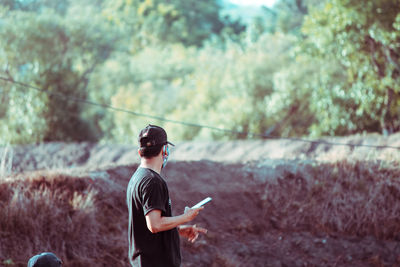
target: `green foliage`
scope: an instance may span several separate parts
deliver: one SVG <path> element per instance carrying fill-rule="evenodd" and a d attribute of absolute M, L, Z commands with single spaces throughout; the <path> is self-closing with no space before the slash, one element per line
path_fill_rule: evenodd
<path fill-rule="evenodd" d="M 262 21 L 258 21 L 257 24 L 264 24 L 262 27 L 269 32 L 279 32 L 292 34 L 297 36 L 301 35 L 301 28 L 303 24 L 304 17 L 308 14 L 310 8 L 314 8 L 318 9 L 327 0 L 277 0 L 275 5 L 269 8 L 267 7 L 263 7 L 263 16 L 254 18 L 257 20 L 262 19 Z"/>
<path fill-rule="evenodd" d="M 243 132 L 253 132 L 263 135 L 275 120 L 270 111 L 276 105 L 270 100 L 275 93 L 273 84 L 274 74 L 280 70 L 290 59 L 289 49 L 293 41 L 288 36 L 279 35 L 265 35 L 256 42 L 247 44 L 245 51 L 238 44 L 232 44 L 224 51 L 217 51 L 212 48 L 202 51 L 199 58 L 196 62 L 197 67 L 195 72 L 193 89 L 182 103 L 188 103 L 183 110 L 184 117 L 193 112 L 194 117 L 192 120 L 222 128 Z M 212 132 L 203 128 L 203 138 L 242 138 L 253 137 L 245 134 L 240 134 L 236 136 L 227 135 L 222 132 Z"/>
<path fill-rule="evenodd" d="M 354 0 L 278 0 L 274 7 L 261 9 L 254 18 L 244 23 L 223 14 L 224 1 L 171 0 L 167 2 L 159 0 L 102 0 L 36 1 L 8 0 L 0 4 L 0 73 L 2 77 L 26 83 L 46 91 L 31 89 L 5 81 L 0 81 L 0 143 L 24 143 L 50 141 L 93 141 L 134 142 L 138 131 L 148 123 L 160 124 L 166 128 L 174 140 L 255 138 L 260 134 L 274 136 L 301 136 L 344 135 L 365 132 L 378 132 L 391 133 L 400 130 L 400 7 L 397 0 L 372 0 L 365 3 Z M 62 95 L 134 111 L 129 114 L 65 99 Z M 193 126 L 191 122 L 244 133 L 230 134 Z M 188 123 L 183 125 L 161 121 L 159 117 Z"/>
<path fill-rule="evenodd" d="M 3 107 L 1 117 L 4 123 L 2 127 L 2 138 L 7 142 L 18 143 L 60 140 L 94 140 L 94 135 L 89 128 L 90 124 L 85 122 L 81 117 L 84 108 L 81 104 L 58 97 L 61 94 L 86 99 L 87 93 L 88 75 L 101 63 L 107 58 L 112 50 L 112 39 L 115 38 L 115 34 L 104 35 L 99 32 L 100 25 L 104 31 L 108 26 L 93 17 L 78 16 L 77 14 L 69 14 L 69 20 L 50 10 L 43 10 L 43 13 L 23 12 L 17 10 L 12 12 L 5 12 L 1 18 L 3 26 L 0 30 L 0 34 L 2 42 L 1 53 L 1 63 L 5 68 L 3 76 L 38 87 L 51 93 L 49 94 L 41 93 L 9 83 L 5 85 L 2 105 Z"/>
<path fill-rule="evenodd" d="M 248 131 L 263 134 L 279 119 L 272 116 L 270 110 L 279 105 L 274 111 L 279 114 L 285 108 L 274 102 L 274 95 L 278 93 L 274 88 L 274 75 L 277 71 L 291 60 L 289 50 L 295 39 L 282 35 L 264 35 L 255 43 L 249 44 L 244 52 L 242 46 L 234 43 L 228 44 L 225 50 L 209 46 L 201 50 L 189 49 L 182 46 L 173 45 L 161 49 L 157 47 L 144 49 L 129 61 L 127 72 L 133 75 L 129 77 L 123 70 L 119 70 L 117 75 L 120 82 L 116 87 L 116 93 L 112 98 L 112 105 L 142 113 L 155 115 L 185 122 L 191 122 L 238 131 Z M 136 118 L 124 113 L 113 113 L 115 117 L 109 118 L 114 124 L 114 128 L 109 127 L 113 124 L 106 121 L 103 130 L 111 129 L 111 137 L 119 141 L 130 141 L 149 120 L 148 118 Z M 190 139 L 210 139 L 245 138 L 253 136 L 241 135 L 229 135 L 200 128 L 166 124 L 165 126 L 175 140 Z M 153 119 L 153 123 L 163 123 Z"/>
<path fill-rule="evenodd" d="M 201 1 L 193 0 L 172 0 L 167 2 L 160 0 L 120 0 L 118 1 L 107 1 L 106 7 L 103 11 L 104 16 L 118 25 L 124 28 L 125 32 L 133 34 L 132 43 L 132 50 L 138 50 L 149 45 L 168 43 L 181 43 L 187 46 L 201 46 L 205 40 L 209 39 L 214 35 L 218 35 L 226 27 L 230 27 L 234 33 L 238 33 L 244 30 L 238 23 L 227 18 L 221 18 L 219 12 L 221 8 L 217 0 L 205 0 Z"/>
<path fill-rule="evenodd" d="M 47 130 L 47 125 L 45 119 L 39 115 L 42 111 L 46 109 L 44 102 L 38 92 L 28 92 L 26 93 L 22 92 L 15 87 L 6 85 L 2 88 L 1 111 L 0 128 L 1 142 L 2 144 L 15 143 L 22 143 L 39 142 L 44 139 L 44 134 Z"/>
<path fill-rule="evenodd" d="M 334 134 L 344 134 L 362 131 L 383 131 L 389 133 L 400 130 L 400 111 L 399 107 L 400 93 L 399 81 L 400 73 L 399 61 L 400 57 L 400 35 L 397 28 L 400 14 L 400 6 L 396 0 L 373 1 L 363 2 L 348 0 L 333 0 L 327 2 L 322 9 L 313 9 L 307 18 L 303 27 L 303 32 L 307 35 L 308 43 L 306 50 L 315 58 L 319 58 L 327 62 L 339 60 L 340 64 L 346 69 L 347 74 L 344 78 L 345 82 L 324 90 L 320 96 L 324 99 L 329 99 L 326 95 L 328 90 L 334 100 L 340 93 L 344 101 L 340 103 L 332 103 L 338 108 L 345 109 L 351 116 L 344 113 L 326 123 L 331 130 L 336 128 L 334 124 L 338 121 L 347 122 L 348 128 L 342 130 L 338 129 L 327 133 Z M 322 120 L 327 121 L 326 115 Z M 330 79 L 336 79 L 332 75 Z"/>

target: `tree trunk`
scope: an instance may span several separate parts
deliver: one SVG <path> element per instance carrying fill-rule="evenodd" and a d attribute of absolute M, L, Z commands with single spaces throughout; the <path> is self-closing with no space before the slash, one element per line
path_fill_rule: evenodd
<path fill-rule="evenodd" d="M 393 119 L 394 119 L 391 112 L 391 108 L 393 101 L 394 95 L 394 91 L 392 88 L 388 88 L 386 92 L 385 107 L 383 112 L 383 116 L 381 124 L 382 130 L 382 134 L 386 136 L 391 134 L 393 133 L 395 129 Z"/>

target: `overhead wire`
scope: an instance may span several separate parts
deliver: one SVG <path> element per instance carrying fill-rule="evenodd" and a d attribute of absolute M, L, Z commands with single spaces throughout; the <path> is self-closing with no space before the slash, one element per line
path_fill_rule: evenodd
<path fill-rule="evenodd" d="M 343 143 L 321 140 L 311 140 L 302 138 L 292 137 L 282 137 L 250 132 L 242 131 L 231 130 L 208 125 L 205 125 L 189 122 L 174 120 L 159 116 L 142 113 L 122 108 L 111 106 L 113 105 L 100 103 L 93 101 L 72 96 L 70 96 L 57 92 L 53 92 L 34 86 L 8 78 L 0 76 L 0 80 L 18 85 L 22 87 L 46 93 L 46 94 L 51 95 L 71 101 L 78 102 L 99 107 L 102 108 L 125 113 L 140 117 L 143 117 L 165 122 L 170 123 L 178 124 L 190 127 L 202 128 L 211 130 L 215 131 L 224 132 L 229 134 L 242 135 L 257 137 L 268 139 L 281 140 L 285 140 L 297 142 L 301 142 L 315 144 L 320 144 L 336 146 L 360 147 L 364 147 L 378 149 L 383 149 L 387 148 L 392 149 L 400 149 L 398 146 L 382 145 L 356 144 Z"/>

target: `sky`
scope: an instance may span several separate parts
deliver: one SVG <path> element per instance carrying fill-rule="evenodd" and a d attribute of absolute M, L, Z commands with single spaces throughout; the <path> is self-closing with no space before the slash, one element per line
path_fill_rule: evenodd
<path fill-rule="evenodd" d="M 238 5 L 248 5 L 259 6 L 263 5 L 268 6 L 272 6 L 276 0 L 230 0 L 230 2 L 231 2 Z"/>

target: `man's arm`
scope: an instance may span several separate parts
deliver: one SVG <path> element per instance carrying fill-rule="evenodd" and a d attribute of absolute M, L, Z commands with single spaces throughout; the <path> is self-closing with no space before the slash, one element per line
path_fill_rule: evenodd
<path fill-rule="evenodd" d="M 167 217 L 161 216 L 161 210 L 152 210 L 145 216 L 148 229 L 153 233 L 170 230 L 180 225 L 188 222 L 193 220 L 199 213 L 203 208 L 202 207 L 195 209 L 186 209 L 184 214 L 177 216 L 171 217 Z"/>

